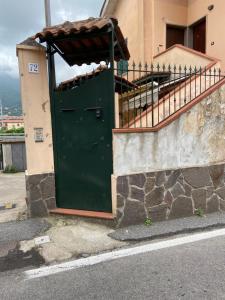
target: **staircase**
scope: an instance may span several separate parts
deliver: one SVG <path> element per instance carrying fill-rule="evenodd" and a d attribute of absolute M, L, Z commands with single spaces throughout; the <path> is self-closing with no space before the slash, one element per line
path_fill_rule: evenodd
<path fill-rule="evenodd" d="M 220 61 L 180 45 L 175 45 L 166 51 L 158 55 L 154 59 L 154 64 L 148 69 L 144 66 L 145 72 L 141 72 L 141 68 L 139 64 L 139 77 L 132 81 L 136 84 L 136 87 L 120 95 L 120 128 L 128 129 L 139 128 L 152 128 L 153 130 L 166 124 L 182 113 L 190 108 L 225 83 L 225 79 L 220 70 Z M 134 72 L 134 69 L 130 72 Z"/>

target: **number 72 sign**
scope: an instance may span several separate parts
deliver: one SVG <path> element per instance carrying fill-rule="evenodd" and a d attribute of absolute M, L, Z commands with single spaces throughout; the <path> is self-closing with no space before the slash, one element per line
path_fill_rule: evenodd
<path fill-rule="evenodd" d="M 28 69 L 29 73 L 39 73 L 39 64 L 37 63 L 29 63 L 28 65 Z"/>

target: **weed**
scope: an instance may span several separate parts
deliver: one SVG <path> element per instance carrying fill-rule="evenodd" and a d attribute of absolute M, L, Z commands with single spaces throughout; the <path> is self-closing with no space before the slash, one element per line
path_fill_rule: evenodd
<path fill-rule="evenodd" d="M 17 173 L 18 171 L 16 167 L 12 165 L 8 165 L 4 168 L 3 173 Z"/>
<path fill-rule="evenodd" d="M 151 218 L 146 218 L 145 222 L 143 223 L 147 226 L 153 225 L 151 224 L 153 223 Z"/>
<path fill-rule="evenodd" d="M 197 210 L 196 208 L 195 215 L 196 215 L 200 217 L 203 217 L 204 213 L 203 209 L 202 208 L 198 208 Z"/>

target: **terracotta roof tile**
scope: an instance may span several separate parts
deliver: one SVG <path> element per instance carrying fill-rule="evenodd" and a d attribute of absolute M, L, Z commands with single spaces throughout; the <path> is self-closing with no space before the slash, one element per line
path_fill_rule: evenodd
<path fill-rule="evenodd" d="M 34 38 L 39 38 L 41 42 L 47 42 L 51 43 L 70 66 L 75 64 L 79 65 L 86 63 L 96 62 L 97 63 L 108 58 L 109 52 L 109 46 L 111 42 L 108 30 L 113 27 L 118 42 L 115 46 L 114 51 L 114 57 L 116 61 L 123 59 L 129 60 L 130 55 L 124 37 L 118 25 L 118 21 L 114 18 L 88 18 L 90 19 L 73 22 L 68 21 L 62 24 L 44 28 L 42 32 L 37 33 Z"/>
<path fill-rule="evenodd" d="M 67 21 L 62 24 L 54 26 L 44 28 L 42 32 L 37 33 L 34 38 L 39 38 L 45 40 L 46 40 L 50 37 L 56 37 L 62 35 L 67 35 L 79 33 L 90 32 L 97 31 L 102 29 L 107 28 L 112 25 L 111 24 L 110 19 L 106 18 L 90 18 L 86 20 L 72 22 L 68 21 Z M 117 23 L 116 19 L 111 19 L 115 26 Z"/>

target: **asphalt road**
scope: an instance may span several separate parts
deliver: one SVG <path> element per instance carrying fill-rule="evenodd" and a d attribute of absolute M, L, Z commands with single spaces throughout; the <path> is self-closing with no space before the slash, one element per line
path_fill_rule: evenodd
<path fill-rule="evenodd" d="M 27 299 L 65 299 L 105 299 L 114 299 L 118 300 L 123 299 L 210 299 L 225 299 L 225 236 L 218 237 L 182 245 L 118 259 L 94 265 L 63 272 L 45 277 L 33 279 L 25 280 L 23 269 L 9 273 L 0 273 L 0 300 Z"/>

